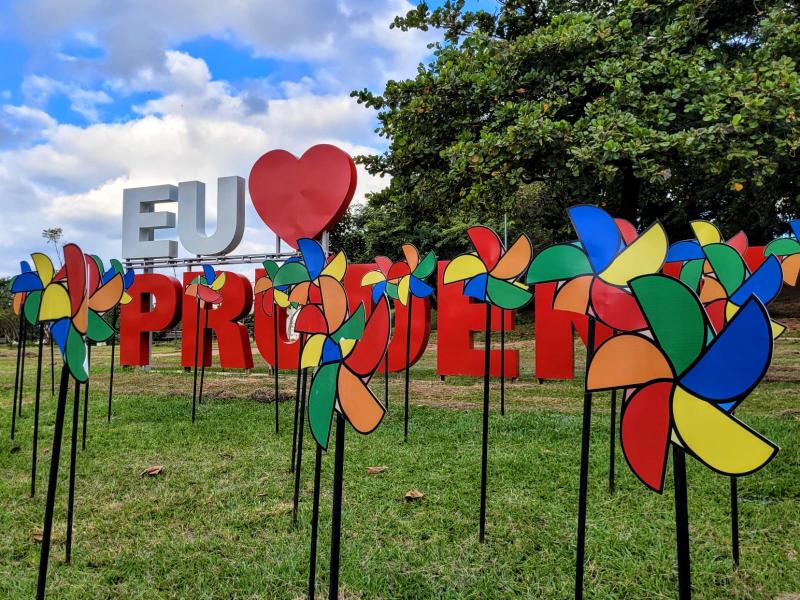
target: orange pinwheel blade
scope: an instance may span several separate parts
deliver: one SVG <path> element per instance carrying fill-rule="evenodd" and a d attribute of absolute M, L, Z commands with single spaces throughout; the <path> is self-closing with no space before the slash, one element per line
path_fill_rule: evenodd
<path fill-rule="evenodd" d="M 553 308 L 557 310 L 575 313 L 582 315 L 587 314 L 590 294 L 590 287 L 594 276 L 589 275 L 587 276 L 580 276 L 568 281 L 560 288 L 557 291 L 554 299 Z"/>
<path fill-rule="evenodd" d="M 347 302 L 346 295 L 341 283 L 332 277 L 326 276 L 320 276 L 319 281 L 319 286 L 323 310 L 328 327 L 328 331 L 332 332 L 337 330 L 345 320 L 347 313 Z"/>
<path fill-rule="evenodd" d="M 91 297 L 89 301 L 89 308 L 103 314 L 118 304 L 122 297 L 124 290 L 123 276 L 119 273 L 96 291 Z"/>
<path fill-rule="evenodd" d="M 490 271 L 490 275 L 496 278 L 506 280 L 516 279 L 527 268 L 531 261 L 533 252 L 532 245 L 529 238 L 525 235 L 521 235 L 499 260 L 496 266 Z"/>
<path fill-rule="evenodd" d="M 589 367 L 586 388 L 591 391 L 636 387 L 658 380 L 670 380 L 675 377 L 665 356 L 650 339 L 633 333 L 611 337 L 596 350 Z"/>
<path fill-rule="evenodd" d="M 380 423 L 385 413 L 385 409 L 360 377 L 356 376 L 347 366 L 342 366 L 339 370 L 337 387 L 339 404 L 346 418 L 359 433 L 366 434 L 372 432 Z"/>
<path fill-rule="evenodd" d="M 402 245 L 402 252 L 411 272 L 413 272 L 417 267 L 419 263 L 419 252 L 417 248 L 412 244 L 407 243 Z"/>

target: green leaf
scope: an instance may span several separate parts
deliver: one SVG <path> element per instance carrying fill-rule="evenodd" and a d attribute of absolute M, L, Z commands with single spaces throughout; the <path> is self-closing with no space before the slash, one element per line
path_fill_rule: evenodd
<path fill-rule="evenodd" d="M 38 318 L 41 302 L 42 290 L 38 290 L 33 292 L 28 293 L 25 299 L 23 307 L 24 314 L 26 319 L 30 324 L 35 325 L 38 323 Z"/>
<path fill-rule="evenodd" d="M 415 269 L 412 274 L 419 279 L 423 280 L 430 276 L 436 266 L 436 257 L 433 251 L 429 251 Z"/>
<path fill-rule="evenodd" d="M 274 278 L 272 278 L 274 286 L 292 285 L 311 280 L 307 269 L 302 263 L 294 262 L 289 263 L 284 263 L 277 271 Z"/>
<path fill-rule="evenodd" d="M 327 450 L 328 446 L 337 387 L 339 363 L 333 363 L 321 366 L 313 377 L 309 394 L 308 416 L 310 429 L 318 445 Z"/>
<path fill-rule="evenodd" d="M 487 286 L 487 297 L 491 303 L 504 309 L 512 310 L 520 308 L 526 305 L 533 297 L 532 293 L 513 284 L 488 275 Z"/>
<path fill-rule="evenodd" d="M 765 249 L 764 254 L 766 256 L 772 255 L 781 256 L 785 256 L 800 253 L 800 243 L 796 240 L 792 238 L 779 238 L 770 242 Z"/>
<path fill-rule="evenodd" d="M 629 285 L 641 307 L 656 340 L 679 377 L 700 355 L 705 347 L 706 329 L 705 312 L 696 294 L 685 283 L 665 275 L 655 274 L 638 277 L 632 280 Z"/>
<path fill-rule="evenodd" d="M 526 281 L 530 284 L 566 280 L 582 275 L 591 274 L 592 270 L 587 256 L 581 248 L 571 244 L 558 244 L 547 248 L 535 257 L 528 270 Z"/>
<path fill-rule="evenodd" d="M 70 323 L 67 337 L 65 355 L 65 361 L 70 372 L 76 381 L 84 384 L 88 379 L 87 349 L 85 341 L 82 335 L 76 330 L 74 326 Z"/>
<path fill-rule="evenodd" d="M 706 260 L 702 259 L 694 259 L 686 262 L 682 267 L 680 273 L 680 280 L 684 282 L 689 288 L 696 292 L 699 290 L 699 284 L 702 276 L 703 266 Z"/>
<path fill-rule="evenodd" d="M 739 124 L 742 120 L 742 115 L 737 113 L 732 118 L 730 123 L 734 126 L 740 125 Z"/>
<path fill-rule="evenodd" d="M 114 330 L 94 310 L 89 309 L 88 314 L 88 320 L 87 335 L 88 339 L 94 342 L 100 342 L 108 340 L 114 335 Z"/>
<path fill-rule="evenodd" d="M 724 243 L 715 243 L 704 246 L 704 251 L 713 270 L 726 292 L 729 297 L 737 290 L 744 280 L 747 274 L 745 264 L 738 251 Z"/>
<path fill-rule="evenodd" d="M 338 345 L 343 339 L 356 340 L 361 339 L 365 328 L 365 309 L 363 303 L 361 303 L 351 317 L 342 324 L 337 331 L 330 336 Z"/>

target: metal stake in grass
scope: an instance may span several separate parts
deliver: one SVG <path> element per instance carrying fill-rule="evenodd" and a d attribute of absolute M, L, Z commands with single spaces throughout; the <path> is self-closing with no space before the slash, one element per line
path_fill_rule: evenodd
<path fill-rule="evenodd" d="M 300 485 L 302 466 L 303 438 L 304 428 L 302 425 L 298 430 L 297 445 L 297 452 L 294 476 L 295 474 L 292 519 L 293 524 L 297 524 L 297 517 L 299 501 Z M 302 388 L 299 412 L 303 416 L 305 413 L 305 408 L 307 384 L 307 369 L 303 369 L 302 378 Z"/>
<path fill-rule="evenodd" d="M 37 585 L 37 600 L 44 600 L 51 542 L 53 516 L 63 433 L 66 399 L 69 380 L 69 371 L 66 364 L 62 366 L 59 391 L 57 401 L 51 457 L 51 463 L 45 508 Z"/>
<path fill-rule="evenodd" d="M 501 416 L 504 416 L 505 412 L 505 351 L 505 309 L 500 308 L 500 392 Z"/>
<path fill-rule="evenodd" d="M 82 427 L 82 450 L 86 450 L 86 439 L 88 415 L 89 391 L 89 381 L 88 378 L 84 386 L 83 420 Z M 91 352 L 92 344 L 87 341 L 87 371 L 90 367 L 91 361 Z"/>
<path fill-rule="evenodd" d="M 117 332 L 116 332 L 119 308 L 119 304 L 114 307 L 112 326 L 113 333 L 111 340 L 111 353 L 110 374 L 109 383 L 108 406 L 107 420 L 110 424 L 112 413 L 113 384 L 114 382 L 115 358 L 115 353 Z"/>
<path fill-rule="evenodd" d="M 55 395 L 55 370 L 54 347 L 54 341 L 51 330 L 49 332 L 49 336 L 50 340 L 49 343 L 50 347 L 51 369 L 51 395 Z"/>
<path fill-rule="evenodd" d="M 310 549 L 308 592 L 308 600 L 314 600 L 315 596 L 316 582 L 317 539 L 318 535 L 319 506 L 321 471 L 322 447 L 315 443 L 316 448 L 313 492 Z"/>
<path fill-rule="evenodd" d="M 579 503 L 577 533 L 575 590 L 575 600 L 580 600 L 583 596 L 583 581 L 585 561 L 585 530 L 587 506 L 588 476 L 588 469 L 590 445 L 591 412 L 592 392 L 584 391 L 584 398 L 582 432 L 581 457 L 579 483 Z M 588 316 L 588 329 L 586 357 L 586 375 L 588 378 L 589 366 L 594 352 L 595 340 L 595 318 Z"/>
<path fill-rule="evenodd" d="M 198 398 L 198 403 L 201 404 L 202 403 L 204 383 L 205 366 L 205 361 L 203 359 L 201 369 L 200 382 Z M 207 304 L 204 311 L 205 313 L 205 317 L 203 329 L 204 343 L 204 358 L 205 356 L 205 333 L 208 326 L 208 321 L 209 307 Z"/>
<path fill-rule="evenodd" d="M 23 319 L 22 338 L 22 354 L 20 364 L 19 389 L 18 398 L 18 416 L 22 417 L 23 394 L 24 388 L 24 375 L 26 358 L 27 338 L 27 319 Z"/>
<path fill-rule="evenodd" d="M 342 497 L 345 441 L 345 419 L 337 410 L 336 415 L 336 441 L 334 463 L 333 492 L 332 503 L 332 515 L 330 557 L 329 592 L 328 596 L 329 600 L 338 600 L 339 594 L 340 550 Z"/>
<path fill-rule="evenodd" d="M 479 535 L 479 541 L 484 542 L 485 538 L 486 503 L 487 489 L 488 447 L 489 419 L 489 387 L 490 365 L 491 323 L 491 304 L 486 301 L 485 343 L 484 348 L 485 360 L 484 369 L 483 402 L 482 443 L 481 471 L 480 512 Z"/>
<path fill-rule="evenodd" d="M 730 483 L 731 518 L 731 533 L 732 555 L 735 570 L 738 569 L 740 556 L 739 549 L 739 536 L 738 513 L 738 482 L 736 477 L 730 476 Z"/>
<path fill-rule="evenodd" d="M 615 388 L 611 393 L 610 430 L 610 447 L 609 470 L 609 493 L 614 495 L 615 489 L 615 458 L 616 436 L 616 411 L 617 391 Z"/>
<path fill-rule="evenodd" d="M 297 447 L 298 424 L 299 416 L 299 408 L 301 388 L 301 369 L 300 365 L 304 343 L 303 337 L 301 334 L 300 348 L 298 356 L 298 364 L 296 376 L 296 390 L 294 408 L 293 427 L 290 472 L 294 474 L 295 468 L 295 463 Z"/>
<path fill-rule="evenodd" d="M 678 588 L 680 600 L 691 600 L 691 579 L 688 510 L 685 454 L 683 449 L 673 443 L 673 469 L 675 493 L 675 514 L 676 536 L 678 571 Z"/>
<path fill-rule="evenodd" d="M 274 393 L 275 415 L 275 433 L 279 434 L 279 377 L 278 338 L 278 312 L 277 307 L 274 307 L 273 314 L 274 346 Z"/>
<path fill-rule="evenodd" d="M 67 518 L 66 545 L 66 556 L 65 560 L 68 565 L 71 561 L 71 553 L 73 529 L 74 500 L 75 477 L 77 454 L 77 443 L 78 415 L 80 408 L 80 385 L 76 380 L 75 385 L 72 420 L 71 446 L 70 459 L 69 482 Z"/>
<path fill-rule="evenodd" d="M 405 387 L 404 410 L 404 442 L 405 440 L 407 443 L 408 435 L 409 401 L 409 382 L 410 360 L 410 345 L 411 335 L 412 317 L 413 297 L 409 297 L 407 308 L 407 319 L 405 365 Z"/>
<path fill-rule="evenodd" d="M 41 386 L 42 359 L 43 349 L 44 327 L 40 322 L 39 329 L 38 351 L 37 366 L 36 389 L 35 399 L 32 451 L 31 482 L 31 497 L 35 496 L 36 473 L 37 459 L 38 432 Z"/>
<path fill-rule="evenodd" d="M 192 412 L 192 423 L 195 423 L 196 415 L 197 380 L 198 368 L 199 343 L 200 303 L 200 299 L 198 295 L 197 299 L 196 318 L 195 345 L 194 360 L 193 383 Z"/>

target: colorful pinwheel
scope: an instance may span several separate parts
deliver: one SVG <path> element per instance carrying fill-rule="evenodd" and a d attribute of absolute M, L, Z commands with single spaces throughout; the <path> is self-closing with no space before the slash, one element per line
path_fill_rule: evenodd
<path fill-rule="evenodd" d="M 397 281 L 389 283 L 389 274 L 393 266 L 392 260 L 384 256 L 376 256 L 374 261 L 378 268 L 365 273 L 361 281 L 361 286 L 371 286 L 371 299 L 374 305 L 383 297 L 394 299 L 398 299 L 398 294 Z"/>
<path fill-rule="evenodd" d="M 528 284 L 551 282 L 561 282 L 554 299 L 554 309 L 592 316 L 598 321 L 617 331 L 635 331 L 647 327 L 643 316 L 627 287 L 628 281 L 640 275 L 659 272 L 664 262 L 668 248 L 667 236 L 661 224 L 657 222 L 636 237 L 634 228 L 626 221 L 614 219 L 605 211 L 595 206 L 577 204 L 567 211 L 580 241 L 554 245 L 541 252 L 531 263 L 526 280 Z"/>
<path fill-rule="evenodd" d="M 186 288 L 186 294 L 192 297 L 196 297 L 202 306 L 206 305 L 218 305 L 222 303 L 223 297 L 221 290 L 225 283 L 226 276 L 224 272 L 218 275 L 210 265 L 203 265 L 204 275 L 195 277 Z"/>
<path fill-rule="evenodd" d="M 84 337 L 89 329 L 88 283 L 87 268 L 83 252 L 74 244 L 66 244 L 64 248 L 64 267 L 56 273 L 50 260 L 46 255 L 38 253 L 31 255 L 38 271 L 27 271 L 16 277 L 11 290 L 14 294 L 23 292 L 27 294 L 24 304 L 25 317 L 32 323 L 52 322 L 51 333 L 58 345 L 71 374 L 78 381 L 82 383 L 88 381 L 87 349 Z"/>
<path fill-rule="evenodd" d="M 388 302 L 380 302 L 367 321 L 363 303 L 349 316 L 346 294 L 342 285 L 337 278 L 320 271 L 315 284 L 319 288 L 320 304 L 306 304 L 300 311 L 295 326 L 297 331 L 308 335 L 301 359 L 301 368 L 316 368 L 309 393 L 309 423 L 314 438 L 323 449 L 327 450 L 334 408 L 340 412 L 358 432 L 366 434 L 374 430 L 380 423 L 385 413 L 385 408 L 367 386 L 367 382 L 381 360 L 388 342 L 389 326 Z"/>
<path fill-rule="evenodd" d="M 379 270 L 368 273 L 362 281 L 362 285 L 375 285 L 373 296 L 385 293 L 391 298 L 397 300 L 404 306 L 409 303 L 409 297 L 427 298 L 435 291 L 424 280 L 428 278 L 436 267 L 436 255 L 430 250 L 420 262 L 420 253 L 413 244 L 402 244 L 402 250 L 405 260 L 398 261 L 390 265 L 384 274 L 379 263 Z M 386 257 L 379 257 L 385 268 L 387 264 L 383 261 Z"/>
<path fill-rule="evenodd" d="M 800 220 L 796 220 L 789 223 L 793 235 L 779 237 L 773 240 L 764 248 L 764 256 L 775 256 L 781 261 L 781 265 L 784 281 L 787 285 L 796 286 L 800 272 L 800 235 Z"/>
<path fill-rule="evenodd" d="M 639 276 L 628 284 L 642 310 L 653 338 L 638 334 L 625 334 L 611 337 L 596 350 L 588 370 L 587 391 L 627 388 L 630 392 L 621 417 L 621 437 L 624 454 L 632 470 L 645 485 L 660 493 L 663 489 L 670 442 L 678 444 L 710 468 L 720 473 L 735 476 L 746 475 L 759 469 L 773 458 L 778 449 L 775 445 L 740 422 L 730 414 L 763 377 L 770 363 L 772 352 L 771 324 L 767 311 L 756 296 L 750 296 L 716 337 L 704 308 L 697 295 L 684 283 L 664 274 Z"/>
<path fill-rule="evenodd" d="M 279 268 L 278 264 L 274 261 L 270 260 L 266 260 L 262 263 L 265 270 L 265 275 L 257 279 L 254 288 L 254 294 L 261 297 L 262 308 L 267 316 L 273 316 L 273 308 L 275 303 L 284 308 L 289 307 L 288 292 L 288 286 L 275 287 L 273 281 Z"/>
<path fill-rule="evenodd" d="M 125 304 L 131 301 L 131 297 L 125 291 L 132 284 L 134 277 L 133 270 L 123 273 L 121 264 L 117 260 L 112 261 L 112 266 L 106 272 L 100 258 L 95 255 L 86 255 L 88 278 L 88 292 L 89 296 L 88 307 L 88 325 L 87 336 L 90 341 L 95 342 L 106 341 L 114 335 L 114 330 L 101 316 L 121 303 Z"/>
<path fill-rule="evenodd" d="M 293 303 L 297 306 L 303 306 L 307 304 L 317 304 L 321 303 L 320 290 L 321 277 L 327 277 L 342 282 L 347 266 L 347 259 L 343 252 L 339 252 L 328 262 L 323 248 L 316 240 L 304 238 L 298 241 L 298 248 L 301 254 L 301 259 L 289 259 L 278 269 L 273 280 L 273 286 L 279 289 L 289 287 L 291 291 L 286 301 Z M 276 301 L 281 299 L 276 294 Z"/>
<path fill-rule="evenodd" d="M 532 246 L 529 238 L 523 233 L 505 253 L 499 237 L 494 231 L 484 226 L 473 226 L 466 231 L 476 250 L 475 254 L 462 254 L 448 263 L 443 276 L 444 285 L 463 280 L 464 284 L 463 293 L 468 297 L 506 309 L 513 310 L 525 306 L 532 298 L 532 294 L 525 285 L 516 280 L 529 265 L 532 255 Z"/>

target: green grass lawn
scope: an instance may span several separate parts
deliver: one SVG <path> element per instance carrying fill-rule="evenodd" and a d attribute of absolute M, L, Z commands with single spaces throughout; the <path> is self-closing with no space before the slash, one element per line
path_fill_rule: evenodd
<path fill-rule="evenodd" d="M 69 431 L 65 428 L 48 590 L 50 598 L 299 598 L 306 595 L 313 447 L 306 433 L 299 526 L 291 524 L 292 477 L 289 473 L 292 403 L 281 402 L 280 435 L 274 433 L 271 378 L 262 366 L 249 375 L 212 369 L 207 375 L 207 396 L 194 427 L 190 421 L 192 375 L 179 370 L 175 346 L 159 346 L 152 371 L 118 370 L 113 423 L 105 420 L 109 349 L 94 349 L 87 451 L 79 451 L 73 563 L 64 564 Z M 481 383 L 465 377 L 440 382 L 434 371 L 435 344 L 413 370 L 410 441 L 402 443 L 402 379 L 392 376 L 390 411 L 382 426 L 370 437 L 347 431 L 343 521 L 341 584 L 345 598 L 567 598 L 572 596 L 580 441 L 581 382 L 537 382 L 532 376 L 532 343 L 514 340 L 522 355 L 523 378 L 507 387 L 507 413 L 501 418 L 494 382 L 491 415 L 487 544 L 478 543 Z M 781 339 L 768 381 L 740 407 L 740 418 L 781 445 L 782 451 L 764 471 L 739 481 L 742 565 L 734 572 L 730 559 L 728 480 L 687 459 L 693 579 L 696 598 L 791 598 L 800 592 L 800 406 L 796 394 L 800 371 L 800 339 Z M 588 598 L 676 598 L 674 523 L 671 483 L 662 497 L 649 491 L 631 474 L 621 454 L 617 454 L 617 494 L 607 493 L 609 457 L 608 394 L 596 396 L 592 421 L 586 584 Z M 42 524 L 55 403 L 50 393 L 49 368 L 45 370 L 37 496 L 29 499 L 35 358 L 28 353 L 25 403 L 15 442 L 9 440 L 15 348 L 0 349 L 0 598 L 31 598 L 34 593 L 40 545 L 35 538 Z M 318 597 L 326 597 L 333 452 L 323 458 Z M 424 499 L 407 503 L 402 497 L 412 488 L 424 492 Z M 162 475 L 141 477 L 146 466 L 164 464 Z M 281 376 L 282 389 L 294 392 L 294 373 Z M 367 475 L 368 466 L 387 466 L 385 473 Z M 70 398 L 65 423 L 72 423 Z M 381 374 L 374 385 L 382 396 Z"/>

